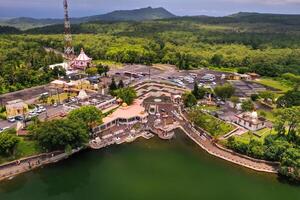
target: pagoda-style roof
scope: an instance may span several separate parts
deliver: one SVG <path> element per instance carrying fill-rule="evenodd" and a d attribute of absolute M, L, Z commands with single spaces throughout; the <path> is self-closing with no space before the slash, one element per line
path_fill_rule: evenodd
<path fill-rule="evenodd" d="M 79 61 L 90 61 L 93 59 L 89 57 L 85 54 L 85 53 L 83 49 L 81 49 L 81 51 L 80 55 L 74 60 Z"/>

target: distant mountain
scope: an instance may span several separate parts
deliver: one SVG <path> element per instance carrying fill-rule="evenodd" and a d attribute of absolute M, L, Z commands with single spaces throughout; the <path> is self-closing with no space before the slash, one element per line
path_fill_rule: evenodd
<path fill-rule="evenodd" d="M 14 27 L 8 26 L 0 26 L 0 34 L 18 34 L 22 32 L 18 29 Z"/>
<path fill-rule="evenodd" d="M 131 10 L 120 10 L 101 15 L 97 15 L 79 18 L 71 18 L 71 23 L 75 24 L 93 21 L 140 21 L 160 19 L 164 19 L 176 17 L 176 16 L 163 8 L 156 8 L 149 7 L 145 8 Z M 40 27 L 57 24 L 63 24 L 63 19 L 37 19 L 33 18 L 19 17 L 21 18 L 16 18 L 5 20 L 0 20 L 0 25 L 5 26 L 11 26 L 16 27 L 22 29 L 28 29 L 36 27 Z"/>
<path fill-rule="evenodd" d="M 63 23 L 63 20 L 61 19 L 38 19 L 25 17 L 21 17 L 19 18 L 14 18 L 0 21 L 0 25 L 7 26 L 15 27 L 21 29 L 28 29 L 33 28 L 46 26 L 55 24 L 59 24 Z"/>
<path fill-rule="evenodd" d="M 238 13 L 222 17 L 218 17 L 206 16 L 203 15 L 199 16 L 188 16 L 172 18 L 171 20 L 184 20 L 210 24 L 226 24 L 239 23 L 260 24 L 273 24 L 291 26 L 300 26 L 300 15 L 298 14 L 270 14 L 260 13 L 244 12 L 240 12 Z"/>
<path fill-rule="evenodd" d="M 176 16 L 165 9 L 160 7 L 161 8 L 157 8 L 147 7 L 148 8 L 144 8 L 132 10 L 122 10 L 116 11 L 102 15 L 99 15 L 75 19 L 76 22 L 77 20 L 86 22 L 87 21 L 96 21 L 100 20 L 105 21 L 143 21 L 147 20 L 164 19 L 176 17 Z"/>
<path fill-rule="evenodd" d="M 229 16 L 228 17 L 237 19 L 241 21 L 252 23 L 259 23 L 257 22 L 264 23 L 278 23 L 288 25 L 299 25 L 300 23 L 300 15 L 298 14 L 274 14 L 264 13 L 246 12 L 240 12 Z"/>

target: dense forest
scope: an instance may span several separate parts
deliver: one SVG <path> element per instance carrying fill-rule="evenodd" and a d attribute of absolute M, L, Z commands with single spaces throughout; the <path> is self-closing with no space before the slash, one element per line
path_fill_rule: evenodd
<path fill-rule="evenodd" d="M 286 73 L 300 74 L 300 31 L 299 16 L 271 17 L 273 16 L 241 13 L 230 17 L 215 18 L 211 17 L 188 17 L 138 22 L 92 22 L 72 25 L 72 31 L 74 35 L 74 45 L 77 53 L 83 47 L 87 53 L 95 60 L 110 60 L 125 63 L 140 63 L 150 65 L 154 63 L 163 63 L 175 65 L 181 69 L 188 69 L 206 67 L 234 68 L 241 73 L 248 72 L 256 72 L 264 76 L 276 77 Z M 49 78 L 49 73 L 47 79 L 35 77 L 46 76 L 40 68 L 44 68 L 49 64 L 62 60 L 56 56 L 45 52 L 42 47 L 50 47 L 63 51 L 63 25 L 53 25 L 24 31 L 5 27 L 0 28 L 0 42 L 1 46 L 0 55 L 0 71 L 2 80 L 6 85 L 1 93 L 37 84 L 41 80 L 45 83 Z M 11 74 L 24 68 L 25 78 L 28 73 L 34 73 L 27 76 L 31 80 L 21 81 L 13 81 L 3 76 L 11 77 Z"/>
<path fill-rule="evenodd" d="M 38 43 L 31 40 L 28 42 L 25 36 L 19 37 L 6 35 L 2 35 L 0 38 L 0 94 L 4 93 L 11 92 L 22 89 L 47 83 L 55 77 L 57 77 L 57 73 L 61 70 L 59 69 L 50 70 L 48 66 L 53 63 L 62 62 L 62 57 L 57 55 L 53 53 L 47 53 L 42 46 Z"/>

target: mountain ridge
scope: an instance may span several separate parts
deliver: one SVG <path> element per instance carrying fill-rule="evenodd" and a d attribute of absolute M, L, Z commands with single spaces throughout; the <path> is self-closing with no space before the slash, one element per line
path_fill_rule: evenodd
<path fill-rule="evenodd" d="M 177 16 L 162 7 L 155 8 L 149 7 L 145 8 L 136 9 L 130 10 L 118 10 L 110 12 L 105 14 L 95 15 L 85 17 L 71 18 L 70 20 L 72 24 L 84 23 L 91 21 L 140 21 L 161 19 L 173 18 Z M 64 23 L 64 19 L 56 18 L 39 18 L 23 17 L 19 17 L 0 21 L 0 25 L 5 26 L 11 26 L 22 29 L 27 29 L 51 25 L 60 24 Z"/>

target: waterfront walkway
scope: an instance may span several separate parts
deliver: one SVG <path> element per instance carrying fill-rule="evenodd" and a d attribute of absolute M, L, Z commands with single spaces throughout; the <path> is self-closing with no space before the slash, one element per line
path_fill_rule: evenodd
<path fill-rule="evenodd" d="M 246 167 L 252 169 L 256 171 L 272 173 L 277 173 L 279 165 L 277 163 L 269 162 L 263 160 L 259 160 L 255 159 L 242 155 L 241 155 L 230 150 L 224 148 L 219 145 L 214 143 L 204 135 L 200 133 L 194 129 L 188 124 L 186 124 L 179 128 L 181 128 L 189 138 L 190 138 L 196 143 L 203 149 L 210 154 L 219 158 L 223 159 L 241 166 Z"/>
<path fill-rule="evenodd" d="M 78 153 L 81 149 L 77 149 L 70 152 L 70 154 L 61 152 L 57 152 L 47 153 L 22 159 L 5 164 L 0 166 L 0 181 L 12 178 L 22 173 L 24 173 L 43 166 L 48 164 L 57 162 L 66 158 L 71 154 Z"/>
<path fill-rule="evenodd" d="M 183 114 L 179 108 L 179 116 L 175 117 L 177 123 L 174 123 L 174 126 L 164 132 L 156 127 L 144 127 L 139 132 L 133 133 L 130 128 L 126 129 L 123 127 L 117 127 L 117 131 L 121 131 L 117 134 L 111 134 L 111 136 L 100 140 L 99 141 L 95 140 L 90 141 L 90 147 L 94 149 L 100 149 L 115 144 L 119 144 L 131 142 L 140 137 L 147 139 L 154 137 L 150 132 L 155 133 L 163 139 L 171 139 L 174 129 L 182 129 L 186 135 L 208 153 L 216 157 L 247 168 L 260 172 L 277 173 L 279 168 L 279 163 L 265 161 L 252 158 L 237 153 L 221 146 L 214 142 L 210 135 L 203 130 L 193 126 L 186 118 L 185 114 Z M 8 179 L 20 174 L 50 163 L 53 163 L 66 158 L 71 154 L 61 152 L 44 154 L 16 161 L 0 166 L 0 180 Z M 72 154 L 77 152 L 81 149 L 73 150 Z"/>
<path fill-rule="evenodd" d="M 199 128 L 193 127 L 189 122 L 184 114 L 180 111 L 180 113 L 184 120 L 180 121 L 180 128 L 184 131 L 186 135 L 196 143 L 203 149 L 208 153 L 212 155 L 225 160 L 241 166 L 246 167 L 253 170 L 261 172 L 274 173 L 278 173 L 279 167 L 279 163 L 266 161 L 264 160 L 260 160 L 248 157 L 249 156 L 242 155 L 230 150 L 225 148 L 218 144 L 214 142 L 212 138 L 203 130 L 199 130 Z"/>

